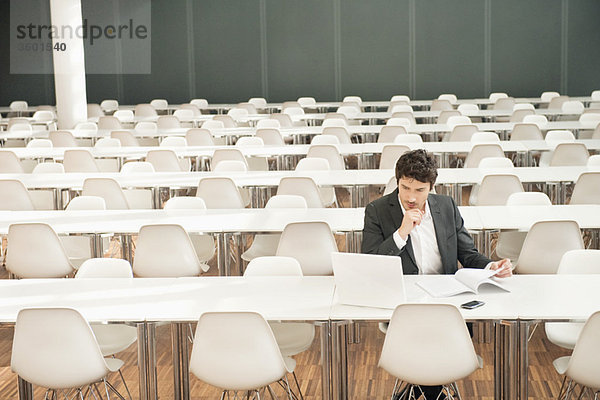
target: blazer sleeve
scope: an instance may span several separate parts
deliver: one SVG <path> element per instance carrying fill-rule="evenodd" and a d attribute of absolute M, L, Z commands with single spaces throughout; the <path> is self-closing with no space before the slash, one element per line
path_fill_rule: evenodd
<path fill-rule="evenodd" d="M 366 206 L 365 211 L 364 224 L 362 242 L 362 253 L 385 255 L 400 255 L 401 251 L 397 246 L 393 238 L 393 230 L 388 235 L 385 228 L 390 228 L 384 226 L 384 222 L 380 216 L 377 208 L 372 202 Z"/>
<path fill-rule="evenodd" d="M 473 239 L 464 226 L 464 221 L 453 199 L 452 201 L 453 207 L 454 207 L 455 225 L 457 236 L 457 253 L 458 259 L 463 267 L 476 268 L 485 268 L 487 264 L 493 261 L 481 254 L 476 248 Z"/>

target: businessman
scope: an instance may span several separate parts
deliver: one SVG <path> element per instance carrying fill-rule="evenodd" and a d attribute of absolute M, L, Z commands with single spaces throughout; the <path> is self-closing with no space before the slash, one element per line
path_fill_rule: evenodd
<path fill-rule="evenodd" d="M 395 191 L 368 204 L 365 211 L 362 246 L 362 253 L 401 256 L 404 274 L 454 274 L 458 268 L 458 261 L 463 267 L 474 268 L 487 268 L 498 271 L 497 277 L 508 277 L 512 275 L 512 266 L 509 258 L 494 262 L 478 252 L 471 237 L 465 228 L 463 220 L 456 205 L 451 197 L 430 193 L 437 179 L 437 166 L 434 158 L 424 150 L 415 150 L 404 153 L 396 163 L 395 175 L 399 185 Z M 442 388 L 441 387 L 421 387 L 426 399 L 436 399 Z"/>

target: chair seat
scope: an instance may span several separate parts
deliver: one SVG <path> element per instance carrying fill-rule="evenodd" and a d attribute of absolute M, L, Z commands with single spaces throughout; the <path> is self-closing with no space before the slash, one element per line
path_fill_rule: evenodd
<path fill-rule="evenodd" d="M 285 322 L 270 322 L 269 325 L 270 325 L 276 340 L 283 356 L 289 356 L 297 354 L 306 350 L 310 347 L 314 339 L 315 331 L 313 325 L 308 323 Z"/>
<path fill-rule="evenodd" d="M 556 370 L 559 374 L 564 374 L 567 368 L 571 356 L 564 356 L 559 358 L 558 358 L 553 361 L 553 365 Z"/>
<path fill-rule="evenodd" d="M 545 328 L 546 334 L 550 342 L 558 346 L 568 349 L 573 349 L 584 325 L 584 323 L 567 322 L 554 322 L 552 323 L 546 323 Z"/>
<path fill-rule="evenodd" d="M 92 324 L 91 327 L 100 347 L 103 356 L 109 356 L 122 351 L 126 349 L 137 340 L 137 330 L 135 327 L 118 324 Z"/>
<path fill-rule="evenodd" d="M 124 364 L 125 363 L 121 360 L 116 358 L 105 358 L 105 361 L 108 368 L 111 372 L 117 372 Z"/>

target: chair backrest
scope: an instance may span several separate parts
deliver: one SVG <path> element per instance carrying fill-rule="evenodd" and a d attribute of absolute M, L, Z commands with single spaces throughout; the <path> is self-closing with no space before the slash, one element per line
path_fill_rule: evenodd
<path fill-rule="evenodd" d="M 313 136 L 313 137 L 311 141 L 311 145 L 321 145 L 325 144 L 336 145 L 341 143 L 337 137 L 338 136 L 331 135 L 327 135 L 320 134 Z"/>
<path fill-rule="evenodd" d="M 102 197 L 105 201 L 107 210 L 129 209 L 129 205 L 123 191 L 119 185 L 118 182 L 110 178 L 88 178 L 84 180 L 82 192 L 82 196 L 95 196 Z"/>
<path fill-rule="evenodd" d="M 175 110 L 172 115 L 178 119 L 181 125 L 182 122 L 186 123 L 189 123 L 193 121 L 195 117 L 197 111 L 198 113 L 200 112 L 195 109 L 185 108 L 182 108 Z"/>
<path fill-rule="evenodd" d="M 77 149 L 75 150 L 66 150 L 64 153 L 63 165 L 66 172 L 77 172 L 81 173 L 96 172 L 101 172 L 94 158 L 89 150 L 83 149 Z"/>
<path fill-rule="evenodd" d="M 465 125 L 455 125 L 452 129 L 448 136 L 447 141 L 469 141 L 474 133 L 479 131 L 478 130 L 477 126 L 470 124 Z"/>
<path fill-rule="evenodd" d="M 347 127 L 348 123 L 346 119 L 338 118 L 327 118 L 323 120 L 322 126 L 323 128 L 328 127 Z"/>
<path fill-rule="evenodd" d="M 249 113 L 247 109 L 235 107 L 230 109 L 227 113 L 227 115 L 237 121 L 240 120 L 247 118 Z"/>
<path fill-rule="evenodd" d="M 237 127 L 237 124 L 235 120 L 229 115 L 215 115 L 213 118 L 214 121 L 218 121 L 223 123 L 223 127 L 226 128 L 233 128 Z M 204 126 L 203 124 L 203 127 L 208 128 Z"/>
<path fill-rule="evenodd" d="M 149 118 L 156 118 L 158 115 L 154 106 L 150 105 L 152 104 L 144 103 L 146 104 L 137 104 L 134 109 L 134 114 L 136 117 Z"/>
<path fill-rule="evenodd" d="M 357 115 L 361 112 L 360 107 L 357 105 L 345 105 L 338 107 L 339 108 L 335 111 L 344 115 L 348 118 L 351 118 Z"/>
<path fill-rule="evenodd" d="M 196 195 L 204 200 L 208 209 L 220 208 L 223 209 L 237 209 L 245 207 L 244 201 L 239 190 L 231 178 L 223 177 L 208 177 L 200 179 Z"/>
<path fill-rule="evenodd" d="M 76 132 L 92 132 L 94 133 L 98 131 L 98 127 L 96 123 L 92 122 L 81 122 L 76 124 L 74 128 Z"/>
<path fill-rule="evenodd" d="M 541 94 L 540 99 L 543 102 L 550 102 L 553 98 L 561 96 L 560 95 L 560 93 L 552 91 L 546 91 Z"/>
<path fill-rule="evenodd" d="M 139 147 L 139 142 L 137 138 L 129 131 L 122 131 L 118 130 L 110 132 L 111 138 L 118 139 L 123 147 Z M 138 125 L 140 124 L 142 123 L 138 123 Z"/>
<path fill-rule="evenodd" d="M 392 117 L 387 120 L 386 123 L 387 126 L 401 126 L 407 128 L 408 128 L 415 123 L 414 121 L 414 117 L 410 118 L 397 116 L 396 117 Z"/>
<path fill-rule="evenodd" d="M 406 128 L 403 126 L 391 126 L 387 125 L 382 127 L 378 136 L 377 143 L 393 143 L 397 136 L 404 135 L 408 134 Z"/>
<path fill-rule="evenodd" d="M 258 128 L 255 133 L 256 137 L 262 139 L 265 145 L 271 145 L 282 146 L 286 144 L 278 128 Z"/>
<path fill-rule="evenodd" d="M 282 113 L 283 113 L 289 116 L 296 115 L 303 115 L 304 113 L 304 109 L 300 107 L 291 107 L 293 106 L 282 109 Z"/>
<path fill-rule="evenodd" d="M 585 108 L 582 102 L 578 101 L 565 101 L 561 106 L 561 111 L 566 114 L 582 114 Z"/>
<path fill-rule="evenodd" d="M 118 101 L 113 99 L 106 99 L 102 101 L 101 101 L 100 105 L 103 110 L 106 111 L 114 111 L 118 109 L 119 105 Z"/>
<path fill-rule="evenodd" d="M 244 272 L 244 277 L 255 276 L 303 276 L 301 267 L 299 262 L 294 257 L 272 256 L 260 256 L 251 260 Z"/>
<path fill-rule="evenodd" d="M 161 224 L 157 225 L 145 225 L 140 228 L 133 264 L 133 271 L 136 276 L 143 277 L 171 277 L 198 276 L 202 270 L 207 270 L 207 266 L 199 261 L 193 245 L 186 231 L 180 225 L 172 224 Z"/>
<path fill-rule="evenodd" d="M 327 159 L 332 170 L 345 170 L 345 165 L 344 160 L 338 149 L 335 145 L 311 145 L 307 152 L 307 157 L 318 157 Z"/>
<path fill-rule="evenodd" d="M 590 155 L 587 162 L 587 166 L 592 166 L 597 167 L 595 166 L 600 166 L 600 155 L 596 155 Z"/>
<path fill-rule="evenodd" d="M 442 111 L 441 111 L 437 119 L 437 123 L 439 124 L 443 124 L 447 123 L 447 122 L 450 117 L 457 116 L 462 116 L 461 112 L 457 110 L 444 110 Z M 470 119 L 469 122 L 470 124 Z"/>
<path fill-rule="evenodd" d="M 134 129 L 136 133 L 144 135 L 153 135 L 157 133 L 158 129 L 157 123 L 156 122 L 148 121 L 140 121 L 135 125 Z"/>
<path fill-rule="evenodd" d="M 387 332 L 378 365 L 392 375 L 412 384 L 423 385 L 438 385 L 456 381 L 469 375 L 478 368 L 479 363 L 463 317 L 455 306 L 442 304 L 401 304 L 393 312 Z M 435 328 L 439 326 L 445 326 L 442 330 Z"/>
<path fill-rule="evenodd" d="M 297 102 L 301 107 L 306 108 L 315 108 L 316 106 L 316 99 L 313 97 L 298 97 Z"/>
<path fill-rule="evenodd" d="M 499 99 L 504 98 L 508 98 L 508 94 L 507 93 L 499 92 L 494 92 L 490 94 L 489 97 L 490 102 L 494 103 Z"/>
<path fill-rule="evenodd" d="M 451 129 L 458 125 L 467 125 L 472 123 L 471 119 L 467 116 L 462 115 L 458 115 L 456 116 L 451 116 L 447 118 L 446 123 Z"/>
<path fill-rule="evenodd" d="M 256 127 L 257 129 L 262 128 L 273 128 L 277 129 L 281 128 L 281 125 L 279 121 L 275 119 L 267 118 L 269 119 L 262 119 L 257 122 Z"/>
<path fill-rule="evenodd" d="M 264 140 L 260 137 L 254 136 L 245 136 L 238 138 L 235 144 L 236 147 L 261 147 L 265 145 L 265 144 Z"/>
<path fill-rule="evenodd" d="M 149 150 L 146 156 L 146 161 L 152 164 L 156 172 L 182 172 L 183 170 L 179 159 L 174 151 L 170 149 L 162 149 L 158 150 Z"/>
<path fill-rule="evenodd" d="M 21 163 L 19 159 L 13 151 L 7 150 L 0 150 L 0 173 L 12 173 L 16 174 L 25 173 Z"/>
<path fill-rule="evenodd" d="M 296 171 L 319 170 L 330 170 L 330 168 L 328 160 L 324 158 L 314 157 L 310 157 L 308 158 L 304 158 L 299 160 L 295 168 Z"/>
<path fill-rule="evenodd" d="M 489 157 L 504 157 L 505 155 L 502 148 L 499 144 L 477 144 L 472 147 L 471 152 L 467 156 L 464 164 L 465 168 L 475 168 L 479 166 L 479 162 L 484 158 Z"/>
<path fill-rule="evenodd" d="M 286 225 L 280 239 L 276 254 L 278 256 L 288 256 L 296 258 L 300 263 L 304 275 L 331 275 L 333 271 L 331 263 L 331 253 L 338 250 L 337 245 L 333 236 L 331 229 L 327 223 L 322 221 L 317 221 L 313 222 L 297 222 Z M 312 249 L 306 253 L 305 249 Z"/>
<path fill-rule="evenodd" d="M 544 127 L 548 124 L 548 119 L 543 115 L 534 114 L 536 115 L 527 115 L 523 117 L 522 123 L 529 123 L 536 124 L 539 128 L 543 128 Z"/>
<path fill-rule="evenodd" d="M 12 101 L 9 105 L 10 110 L 13 111 L 26 111 L 28 108 L 28 103 L 25 101 Z"/>
<path fill-rule="evenodd" d="M 510 141 L 535 140 L 542 140 L 544 139 L 541 131 L 538 125 L 530 123 L 516 123 L 510 135 Z"/>
<path fill-rule="evenodd" d="M 20 278 L 55 278 L 64 277 L 73 272 L 73 268 L 58 236 L 50 226 L 44 223 L 19 223 L 10 225 L 8 231 L 8 241 L 10 249 L 6 256 L 6 269 Z M 32 251 L 32 246 L 35 246 L 35 251 Z"/>
<path fill-rule="evenodd" d="M 133 122 L 134 120 L 134 114 L 132 110 L 118 110 L 114 112 L 113 116 L 118 119 L 121 123 L 126 122 Z"/>
<path fill-rule="evenodd" d="M 551 274 L 556 273 L 561 259 L 564 253 L 570 250 L 583 249 L 584 246 L 579 226 L 576 221 L 564 220 L 558 220 L 554 221 L 539 221 L 533 224 L 526 236 L 522 249 L 515 267 L 515 272 L 529 274 Z"/>
<path fill-rule="evenodd" d="M 103 197 L 95 196 L 91 196 L 77 196 L 70 200 L 65 209 L 69 211 L 76 210 L 106 210 L 106 203 Z"/>
<path fill-rule="evenodd" d="M 43 162 L 36 165 L 35 166 L 32 171 L 32 174 L 49 173 L 63 173 L 65 172 L 63 164 L 59 163 L 51 162 Z"/>
<path fill-rule="evenodd" d="M 266 209 L 279 208 L 308 208 L 307 202 L 304 197 L 297 195 L 277 195 L 270 197 L 265 206 Z"/>
<path fill-rule="evenodd" d="M 98 123 L 97 125 L 99 130 L 119 130 L 123 128 L 119 119 L 111 115 L 109 116 L 100 116 L 98 119 Z"/>
<path fill-rule="evenodd" d="M 597 372 L 600 368 L 600 310 L 590 316 L 586 322 L 578 338 L 569 361 L 565 374 L 579 384 L 589 388 L 599 388 L 600 382 Z"/>
<path fill-rule="evenodd" d="M 350 144 L 351 142 L 351 137 L 346 128 L 344 127 L 324 127 L 322 133 L 324 135 L 332 135 L 337 137 L 339 142 L 342 144 Z"/>
<path fill-rule="evenodd" d="M 78 147 L 74 136 L 71 132 L 67 131 L 50 131 L 48 135 L 49 140 L 51 141 L 54 147 Z"/>
<path fill-rule="evenodd" d="M 121 147 L 121 142 L 119 139 L 113 138 L 100 138 L 94 145 L 95 148 L 104 148 L 111 147 L 109 148 Z"/>
<path fill-rule="evenodd" d="M 471 137 L 470 141 L 474 143 L 499 143 L 500 139 L 497 133 L 495 132 L 475 132 Z"/>
<path fill-rule="evenodd" d="M 0 193 L 3 193 L 0 197 L 0 210 L 13 211 L 29 211 L 35 209 L 34 205 L 26 188 L 22 182 L 18 180 L 6 179 L 0 179 Z"/>
<path fill-rule="evenodd" d="M 550 143 L 571 142 L 575 142 L 575 136 L 571 131 L 567 130 L 551 130 L 546 133 L 545 138 L 546 142 Z"/>
<path fill-rule="evenodd" d="M 164 138 L 163 138 L 159 145 L 161 147 L 185 147 L 187 146 L 187 142 L 185 137 L 177 136 L 168 136 Z"/>
<path fill-rule="evenodd" d="M 550 166 L 585 166 L 589 157 L 589 153 L 584 143 L 560 143 L 555 147 L 550 160 Z"/>
<path fill-rule="evenodd" d="M 50 122 L 55 120 L 55 116 L 53 111 L 45 110 L 35 111 L 32 117 L 33 120 L 37 122 Z"/>
<path fill-rule="evenodd" d="M 203 199 L 199 197 L 185 196 L 177 196 L 169 199 L 164 205 L 164 210 L 177 209 L 207 209 L 206 204 Z"/>
<path fill-rule="evenodd" d="M 37 138 L 29 141 L 26 146 L 28 148 L 52 148 L 53 146 L 52 141 L 48 139 L 46 139 Z"/>
<path fill-rule="evenodd" d="M 268 104 L 266 99 L 261 97 L 253 97 L 248 100 L 248 103 L 251 104 L 258 109 L 264 109 L 267 107 L 267 103 Z"/>
<path fill-rule="evenodd" d="M 560 96 L 553 97 L 549 102 L 548 107 L 548 109 L 560 109 L 562 108 L 562 104 L 568 101 L 569 101 L 569 96 L 560 95 Z"/>
<path fill-rule="evenodd" d="M 109 371 L 95 337 L 88 323 L 78 311 L 68 308 L 29 308 L 19 311 L 16 321 L 12 350 L 11 369 L 23 379 L 36 385 L 48 388 L 63 389 L 82 387 L 97 382 L 106 376 Z"/>
<path fill-rule="evenodd" d="M 501 110 L 512 111 L 515 103 L 515 99 L 511 97 L 505 97 L 501 98 L 498 98 L 494 103 L 492 107 L 495 110 Z"/>
<path fill-rule="evenodd" d="M 390 144 L 383 147 L 380 160 L 379 169 L 395 169 L 396 163 L 400 156 L 406 152 L 410 151 L 409 147 L 405 145 Z"/>
<path fill-rule="evenodd" d="M 286 114 L 280 113 L 273 113 L 275 114 L 271 114 L 270 119 L 272 119 L 276 120 L 280 123 L 280 127 L 283 128 L 289 128 L 293 126 L 293 122 L 290 116 Z"/>
<path fill-rule="evenodd" d="M 570 204 L 600 204 L 600 172 L 585 172 L 580 175 L 575 184 L 570 200 Z"/>
<path fill-rule="evenodd" d="M 388 112 L 392 113 L 403 112 L 409 112 L 412 114 L 414 111 L 412 107 L 408 104 L 404 102 L 392 102 L 394 103 L 390 103 L 390 105 L 388 108 Z"/>
<path fill-rule="evenodd" d="M 224 160 L 234 160 L 244 162 L 248 170 L 248 164 L 246 158 L 240 150 L 236 148 L 219 148 L 214 151 L 211 160 L 211 169 L 214 170 L 215 166 L 220 162 Z"/>
<path fill-rule="evenodd" d="M 212 166 L 212 171 L 216 172 L 233 171 L 243 172 L 248 171 L 248 167 L 246 163 L 242 161 L 236 160 L 220 160 L 217 164 Z"/>
<path fill-rule="evenodd" d="M 260 314 L 252 312 L 209 312 L 201 315 L 196 328 L 190 360 L 190 371 L 201 380 L 211 385 L 224 389 L 248 391 L 263 387 L 279 380 L 286 374 L 287 370 L 277 343 L 269 325 Z"/>
<path fill-rule="evenodd" d="M 430 108 L 431 111 L 435 111 L 452 110 L 453 108 L 452 104 L 447 100 L 443 99 L 433 99 Z"/>
<path fill-rule="evenodd" d="M 242 102 L 237 104 L 236 108 L 241 108 L 246 110 L 248 114 L 258 114 L 258 109 L 264 110 L 266 106 L 266 100 L 262 99 L 265 103 L 258 107 L 254 104 L 257 104 L 261 102 L 259 100 L 258 102 L 256 97 L 254 103 L 248 102 Z"/>
<path fill-rule="evenodd" d="M 164 116 L 159 116 L 156 123 L 157 123 L 157 127 L 159 130 L 180 129 L 181 125 L 180 121 L 178 117 L 174 115 L 162 115 Z"/>
<path fill-rule="evenodd" d="M 81 279 L 84 278 L 133 278 L 132 266 L 127 260 L 116 258 L 93 258 L 84 261 L 77 271 L 75 278 Z"/>
<path fill-rule="evenodd" d="M 403 101 L 410 102 L 410 97 L 406 95 L 393 95 L 390 100 L 390 102 L 397 101 Z"/>
<path fill-rule="evenodd" d="M 517 192 L 510 194 L 506 202 L 506 206 L 519 205 L 552 205 L 550 198 L 545 193 L 541 192 Z"/>
<path fill-rule="evenodd" d="M 298 195 L 304 197 L 309 208 L 322 208 L 324 205 L 321 199 L 319 188 L 311 177 L 303 177 L 295 176 L 293 177 L 284 177 L 280 180 L 277 191 L 277 195 Z"/>
<path fill-rule="evenodd" d="M 513 112 L 519 110 L 528 110 L 535 111 L 535 107 L 530 103 L 515 103 L 513 107 Z"/>
<path fill-rule="evenodd" d="M 465 103 L 458 105 L 457 110 L 463 115 L 469 116 L 476 115 L 480 112 L 479 108 L 476 104 L 468 103 Z"/>
<path fill-rule="evenodd" d="M 199 108 L 200 110 L 208 108 L 209 104 L 207 100 L 205 99 L 192 99 L 191 101 L 190 99 L 190 104 L 192 104 Z"/>
<path fill-rule="evenodd" d="M 457 96 L 454 94 L 440 94 L 438 97 L 438 99 L 443 100 L 448 100 L 450 103 L 455 104 L 457 101 Z"/>
<path fill-rule="evenodd" d="M 362 104 L 362 99 L 360 96 L 348 95 L 350 96 L 346 96 L 343 98 L 343 102 L 353 102 L 359 104 L 359 105 Z"/>
<path fill-rule="evenodd" d="M 513 164 L 512 160 L 506 157 L 486 157 L 481 160 L 478 167 L 479 169 L 494 168 L 514 168 L 514 164 Z"/>
<path fill-rule="evenodd" d="M 137 173 L 154 173 L 155 171 L 154 167 L 151 163 L 147 162 L 135 161 L 130 161 L 122 165 L 120 172 L 124 174 Z"/>
<path fill-rule="evenodd" d="M 168 101 L 165 99 L 154 99 L 150 101 L 150 103 L 155 109 L 159 110 L 163 110 L 168 108 Z"/>
<path fill-rule="evenodd" d="M 399 135 L 394 138 L 394 142 L 392 142 L 396 144 L 411 143 L 423 143 L 423 141 L 422 137 L 418 134 L 406 134 L 404 135 Z"/>
<path fill-rule="evenodd" d="M 475 202 L 477 206 L 494 205 L 505 205 L 509 196 L 514 193 L 525 191 L 518 177 L 518 176 L 510 174 L 494 174 L 484 176 L 477 192 L 477 198 Z"/>
<path fill-rule="evenodd" d="M 193 146 L 215 146 L 214 138 L 210 130 L 203 128 L 192 128 L 187 131 L 185 137 L 188 145 Z"/>
<path fill-rule="evenodd" d="M 509 122 L 519 123 L 523 121 L 523 118 L 527 115 L 534 115 L 536 111 L 529 109 L 516 109 L 518 110 L 513 110 Z M 520 104 L 516 104 L 515 107 L 519 105 Z"/>
<path fill-rule="evenodd" d="M 32 132 L 32 127 L 28 120 L 24 119 L 13 118 L 8 120 L 8 131 L 11 132 Z"/>
<path fill-rule="evenodd" d="M 600 250 L 594 249 L 579 249 L 577 250 L 570 250 L 564 253 L 558 267 L 557 274 L 600 274 Z"/>

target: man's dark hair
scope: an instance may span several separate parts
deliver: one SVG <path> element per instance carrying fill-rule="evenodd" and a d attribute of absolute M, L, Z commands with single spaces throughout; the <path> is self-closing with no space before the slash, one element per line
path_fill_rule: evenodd
<path fill-rule="evenodd" d="M 429 153 L 422 149 L 419 149 L 406 152 L 399 158 L 396 164 L 395 174 L 397 182 L 402 177 L 415 179 L 420 182 L 429 182 L 432 189 L 434 185 L 438 174 L 437 171 L 437 163 L 434 157 Z"/>

